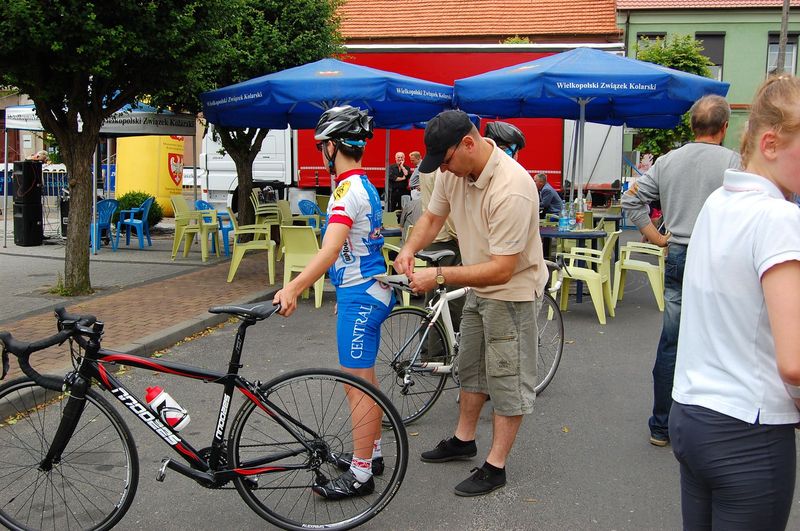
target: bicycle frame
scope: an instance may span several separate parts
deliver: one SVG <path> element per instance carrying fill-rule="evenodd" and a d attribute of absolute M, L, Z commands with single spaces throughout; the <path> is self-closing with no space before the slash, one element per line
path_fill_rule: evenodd
<path fill-rule="evenodd" d="M 426 320 L 427 324 L 423 323 L 419 328 L 412 333 L 394 356 L 392 363 L 396 363 L 398 359 L 409 345 L 413 339 L 424 326 L 424 331 L 418 346 L 411 359 L 408 370 L 416 372 L 442 374 L 452 374 L 453 362 L 447 365 L 442 362 L 422 362 L 417 365 L 417 360 L 421 353 L 422 347 L 434 323 L 441 318 L 446 336 L 447 345 L 453 352 L 454 356 L 457 355 L 458 342 L 453 325 L 448 302 L 466 296 L 470 288 L 464 287 L 449 291 L 443 287 L 436 290 L 437 298 L 436 302 L 429 304 L 426 308 L 427 315 Z"/>
<path fill-rule="evenodd" d="M 278 460 L 315 451 L 307 440 L 319 437 L 315 431 L 293 418 L 270 401 L 259 389 L 259 383 L 253 383 L 238 375 L 240 357 L 247 323 L 243 322 L 238 329 L 228 373 L 209 370 L 166 360 L 157 360 L 116 352 L 101 348 L 97 339 L 83 340 L 78 337 L 73 338 L 84 348 L 84 355 L 76 370 L 68 375 L 67 382 L 71 380 L 70 395 L 80 401 L 89 386 L 80 384 L 94 380 L 103 388 L 111 393 L 127 409 L 186 461 L 190 466 L 171 460 L 164 460 L 160 474 L 163 478 L 164 467 L 168 467 L 207 485 L 224 482 L 239 476 L 246 476 L 297 469 L 308 469 L 308 463 L 296 464 L 285 464 L 278 467 L 267 465 Z M 142 368 L 167 374 L 223 385 L 224 390 L 220 405 L 209 458 L 205 460 L 194 447 L 167 424 L 161 421 L 157 413 L 131 391 L 104 367 L 106 363 Z M 234 389 L 238 390 L 290 434 L 300 445 L 296 451 L 289 450 L 246 462 L 235 468 L 219 467 L 224 450 L 224 439 Z M 71 425 L 64 426 L 65 434 L 60 437 L 61 425 L 47 458 L 57 462 L 61 452 L 68 441 L 77 419 Z"/>
<path fill-rule="evenodd" d="M 462 287 L 448 292 L 445 286 L 435 289 L 438 297 L 434 303 L 430 303 L 425 309 L 427 315 L 423 324 L 408 337 L 405 342 L 394 355 L 392 362 L 393 367 L 417 334 L 424 328 L 419 344 L 414 353 L 406 370 L 405 385 L 409 385 L 408 374 L 414 372 L 440 374 L 452 374 L 452 369 L 458 353 L 458 340 L 453 325 L 449 307 L 449 301 L 464 297 L 470 291 L 470 287 Z M 448 345 L 453 354 L 453 360 L 447 365 L 442 362 L 417 362 L 422 350 L 422 346 L 434 324 L 441 317 Z M 559 290 L 562 282 L 563 259 L 559 258 L 558 263 L 546 260 L 544 261 L 550 271 L 558 271 L 551 286 L 547 291 L 553 294 Z"/>

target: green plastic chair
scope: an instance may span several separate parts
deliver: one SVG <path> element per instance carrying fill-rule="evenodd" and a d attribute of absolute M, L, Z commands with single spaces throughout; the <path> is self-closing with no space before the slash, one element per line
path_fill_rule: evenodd
<path fill-rule="evenodd" d="M 623 298 L 627 271 L 637 271 L 646 273 L 660 311 L 664 312 L 664 290 L 665 256 L 665 248 L 650 243 L 631 242 L 620 248 L 620 258 L 615 264 L 615 274 L 613 300 L 615 304 Z M 644 260 L 633 258 L 635 254 L 657 256 L 657 263 L 654 264 Z"/>
<path fill-rule="evenodd" d="M 285 287 L 291 279 L 292 273 L 302 272 L 311 260 L 320 251 L 315 230 L 309 226 L 303 226 L 281 225 L 281 242 L 283 249 L 284 271 L 283 286 Z M 325 274 L 313 283 L 315 299 L 315 308 L 321 308 Z M 303 291 L 303 298 L 309 298 L 309 289 Z"/>
<path fill-rule="evenodd" d="M 220 254 L 219 250 L 218 237 L 219 228 L 217 223 L 215 210 L 192 210 L 183 195 L 173 195 L 170 199 L 173 207 L 176 225 L 171 259 L 174 260 L 182 241 L 185 249 L 182 256 L 187 257 L 195 235 L 200 236 L 201 256 L 203 263 L 207 260 L 209 249 L 209 238 L 213 237 L 215 241 L 214 248 L 218 258 Z"/>
<path fill-rule="evenodd" d="M 606 325 L 606 306 L 610 316 L 614 317 L 614 302 L 612 298 L 612 288 L 611 261 L 615 242 L 622 231 L 615 231 L 608 236 L 602 250 L 597 250 L 589 248 L 573 247 L 570 253 L 561 253 L 567 263 L 563 271 L 563 280 L 561 288 L 560 305 L 562 311 L 567 311 L 569 288 L 572 280 L 579 280 L 586 283 L 600 323 Z M 577 265 L 581 262 L 585 263 L 586 267 Z M 595 269 L 591 268 L 594 263 Z"/>
<path fill-rule="evenodd" d="M 285 200 L 276 201 L 280 217 L 281 226 L 290 225 L 288 226 L 294 225 L 294 222 L 301 222 L 306 225 L 312 226 L 318 219 L 317 215 L 292 214 L 289 201 Z M 314 227 L 318 227 L 318 223 L 315 224 Z"/>
<path fill-rule="evenodd" d="M 253 250 L 266 250 L 268 254 L 267 259 L 269 284 L 274 286 L 275 280 L 275 271 L 276 261 L 275 256 L 276 242 L 270 239 L 271 225 L 239 225 L 235 215 L 228 207 L 228 213 L 233 226 L 233 244 L 232 257 L 228 275 L 227 282 L 231 283 L 246 252 Z M 246 235 L 254 236 L 252 240 L 243 242 L 240 237 Z M 256 239 L 256 235 L 265 237 Z"/>

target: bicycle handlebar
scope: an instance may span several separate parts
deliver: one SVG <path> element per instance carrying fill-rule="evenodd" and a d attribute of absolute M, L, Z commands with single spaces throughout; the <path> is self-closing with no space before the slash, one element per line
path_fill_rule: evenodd
<path fill-rule="evenodd" d="M 54 312 L 58 322 L 58 332 L 50 337 L 31 342 L 15 340 L 10 332 L 0 332 L 0 341 L 2 345 L 2 373 L 0 379 L 4 378 L 8 371 L 8 352 L 17 356 L 19 365 L 23 373 L 38 383 L 43 384 L 48 379 L 33 369 L 29 362 L 30 355 L 36 352 L 61 343 L 79 334 L 98 335 L 102 332 L 102 323 L 98 323 L 96 317 L 89 315 L 78 315 L 68 314 L 63 307 L 57 307 Z M 101 324 L 98 329 L 91 328 L 96 324 Z"/>

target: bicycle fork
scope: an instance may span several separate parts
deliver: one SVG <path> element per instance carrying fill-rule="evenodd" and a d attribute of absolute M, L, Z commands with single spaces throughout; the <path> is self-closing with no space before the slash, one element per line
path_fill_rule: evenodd
<path fill-rule="evenodd" d="M 62 417 L 49 449 L 46 455 L 39 465 L 39 469 L 44 472 L 49 472 L 55 464 L 60 463 L 61 457 L 66 446 L 73 435 L 85 407 L 86 401 L 86 395 L 90 385 L 90 380 L 73 371 L 66 376 L 64 384 L 64 390 L 69 396 L 63 412 Z"/>

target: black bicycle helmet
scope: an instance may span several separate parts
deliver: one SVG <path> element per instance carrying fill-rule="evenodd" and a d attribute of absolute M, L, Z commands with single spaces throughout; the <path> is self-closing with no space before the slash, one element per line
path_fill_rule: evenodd
<path fill-rule="evenodd" d="M 487 123 L 485 130 L 484 136 L 493 140 L 497 145 L 513 147 L 513 152 L 515 152 L 525 147 L 525 138 L 521 131 L 515 126 L 509 123 L 500 121 Z"/>
<path fill-rule="evenodd" d="M 320 141 L 330 140 L 355 141 L 363 141 L 373 137 L 373 120 L 367 112 L 351 106 L 346 105 L 332 108 L 325 111 L 322 115 L 315 129 L 315 140 Z"/>

